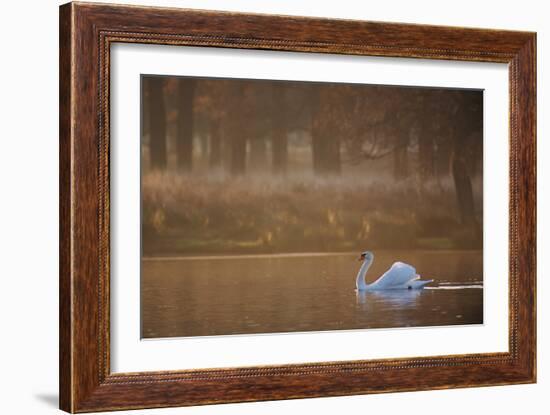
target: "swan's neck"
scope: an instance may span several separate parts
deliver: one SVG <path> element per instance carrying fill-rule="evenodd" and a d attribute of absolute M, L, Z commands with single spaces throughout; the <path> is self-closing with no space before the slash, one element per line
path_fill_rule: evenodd
<path fill-rule="evenodd" d="M 372 260 L 369 259 L 364 261 L 357 275 L 356 284 L 357 291 L 358 290 L 363 290 L 367 289 L 368 284 L 367 286 L 365 279 L 366 274 L 372 263 Z"/>

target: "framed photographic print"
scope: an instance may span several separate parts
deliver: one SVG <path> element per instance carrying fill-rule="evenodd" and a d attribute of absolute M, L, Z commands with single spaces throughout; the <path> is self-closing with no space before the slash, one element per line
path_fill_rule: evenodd
<path fill-rule="evenodd" d="M 525 383 L 536 380 L 535 269 L 536 38 L 535 33 L 98 4 L 70 3 L 60 7 L 60 407 L 68 413 Z"/>

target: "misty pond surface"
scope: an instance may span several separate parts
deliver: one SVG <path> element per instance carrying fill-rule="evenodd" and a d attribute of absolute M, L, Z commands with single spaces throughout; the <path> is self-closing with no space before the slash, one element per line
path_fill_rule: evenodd
<path fill-rule="evenodd" d="M 373 281 L 398 260 L 412 264 L 423 279 L 435 279 L 434 283 L 424 290 L 356 293 L 355 278 L 360 265 L 354 253 L 324 254 L 189 257 L 185 258 L 143 258 L 142 263 L 141 288 L 142 338 L 313 331 L 476 324 L 483 324 L 483 268 L 481 251 L 376 251 L 374 262 L 366 277 L 367 282 Z"/>

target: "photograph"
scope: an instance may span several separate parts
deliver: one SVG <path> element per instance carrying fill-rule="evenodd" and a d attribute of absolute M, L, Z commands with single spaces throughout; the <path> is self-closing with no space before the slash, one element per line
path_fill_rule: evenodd
<path fill-rule="evenodd" d="M 225 5 L 192 4 L 109 4 L 93 0 L 50 7 L 40 2 L 24 17 L 43 32 L 39 42 L 20 29 L 25 42 L 7 42 L 21 57 L 6 69 L 23 74 L 20 82 L 7 82 L 9 102 L 22 111 L 22 117 L 7 117 L 5 176 L 17 193 L 4 204 L 9 247 L 22 247 L 21 255 L 7 255 L 6 281 L 17 284 L 7 297 L 8 349 L 8 383 L 20 383 L 7 407 L 32 413 L 50 412 L 85 413 L 138 410 L 251 413 L 262 412 L 332 413 L 336 411 L 407 412 L 416 407 L 425 415 L 479 408 L 515 415 L 525 409 L 526 396 L 537 407 L 549 386 L 541 381 L 540 350 L 547 350 L 540 329 L 546 314 L 537 277 L 545 268 L 542 223 L 537 211 L 537 183 L 545 183 L 536 147 L 550 144 L 537 138 L 537 110 L 547 91 L 536 87 L 544 56 L 539 39 L 550 32 L 540 8 L 528 2 L 516 8 L 463 5 L 449 10 L 430 4 L 330 3 L 324 7 L 286 7 L 280 1 Z M 20 350 L 33 359 L 31 378 L 15 357 Z M 25 307 L 15 293 L 30 294 L 33 307 Z M 57 281 L 42 275 L 48 264 Z M 57 145 L 43 135 L 58 133 Z"/>
<path fill-rule="evenodd" d="M 427 327 L 483 324 L 483 90 L 474 89 L 275 80 L 195 77 L 141 74 L 141 335 L 142 339 L 248 334 Z"/>

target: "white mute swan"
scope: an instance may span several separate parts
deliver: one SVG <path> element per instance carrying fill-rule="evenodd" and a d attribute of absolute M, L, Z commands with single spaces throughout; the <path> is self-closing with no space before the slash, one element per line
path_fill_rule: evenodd
<path fill-rule="evenodd" d="M 416 274 L 415 268 L 410 265 L 400 262 L 395 262 L 388 271 L 387 271 L 374 282 L 370 284 L 365 283 L 365 276 L 373 261 L 374 257 L 372 252 L 367 251 L 362 253 L 359 259 L 363 263 L 357 275 L 356 284 L 357 291 L 409 289 L 407 290 L 420 289 L 434 280 L 420 280 L 420 276 Z"/>

